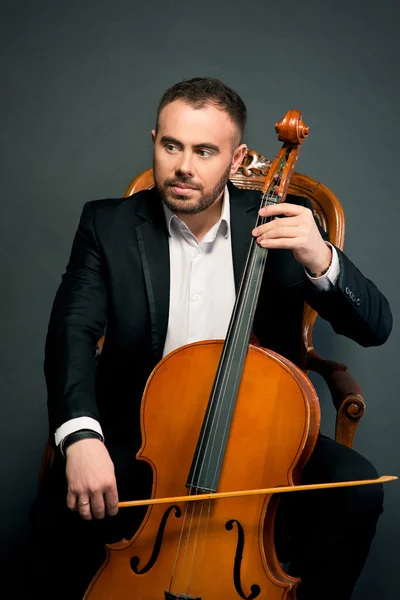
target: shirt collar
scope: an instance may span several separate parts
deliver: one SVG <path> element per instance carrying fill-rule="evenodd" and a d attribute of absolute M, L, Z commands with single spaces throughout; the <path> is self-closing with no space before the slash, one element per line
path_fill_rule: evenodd
<path fill-rule="evenodd" d="M 226 239 L 229 235 L 230 223 L 230 214 L 229 191 L 227 186 L 225 186 L 221 210 L 221 215 L 219 220 L 211 229 L 215 230 L 215 235 L 217 235 L 219 229 Z M 172 234 L 172 230 L 171 225 L 173 221 L 180 225 L 186 226 L 181 219 L 170 210 L 164 203 L 162 203 L 165 215 L 168 232 L 170 237 Z"/>

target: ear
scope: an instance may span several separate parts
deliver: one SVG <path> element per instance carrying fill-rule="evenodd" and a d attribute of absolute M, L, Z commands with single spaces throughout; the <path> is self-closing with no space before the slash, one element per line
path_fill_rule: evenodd
<path fill-rule="evenodd" d="M 155 144 L 156 134 L 156 130 L 153 129 L 151 132 L 152 139 L 153 145 Z"/>
<path fill-rule="evenodd" d="M 242 144 L 236 148 L 233 155 L 232 160 L 231 168 L 230 171 L 230 175 L 233 175 L 238 169 L 247 151 L 247 146 L 246 144 Z"/>

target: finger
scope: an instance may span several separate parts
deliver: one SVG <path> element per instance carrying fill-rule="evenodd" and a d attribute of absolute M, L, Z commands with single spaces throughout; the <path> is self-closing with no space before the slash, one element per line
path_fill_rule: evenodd
<path fill-rule="evenodd" d="M 281 215 L 294 216 L 304 214 L 306 210 L 311 213 L 310 209 L 306 207 L 288 203 L 282 202 L 283 203 L 266 206 L 259 210 L 259 214 L 262 216 L 268 216 Z"/>
<path fill-rule="evenodd" d="M 115 516 L 118 512 L 118 494 L 116 486 L 108 490 L 104 494 L 104 498 L 106 509 L 106 514 L 109 516 Z"/>
<path fill-rule="evenodd" d="M 78 510 L 81 517 L 86 520 L 90 520 L 92 519 L 91 508 L 91 503 L 89 497 L 85 496 L 79 496 L 76 500 L 76 504 L 77 510 Z"/>
<path fill-rule="evenodd" d="M 91 494 L 90 501 L 91 513 L 95 519 L 103 519 L 105 515 L 106 510 L 103 493 L 99 491 Z"/>
<path fill-rule="evenodd" d="M 266 231 L 260 231 L 260 235 L 257 236 L 257 241 L 261 241 L 263 239 L 292 238 L 299 237 L 297 236 L 305 234 L 297 227 L 276 227 L 278 228 L 273 228 Z"/>
<path fill-rule="evenodd" d="M 270 231 L 284 227 L 288 227 L 293 228 L 301 226 L 305 223 L 297 217 L 288 217 L 284 219 L 284 222 L 280 220 L 274 220 L 267 223 L 262 224 L 258 226 L 252 230 L 252 235 L 256 237 Z"/>
<path fill-rule="evenodd" d="M 286 249 L 297 250 L 304 245 L 304 241 L 295 236 L 291 238 L 262 238 L 258 241 L 259 245 L 265 248 L 276 249 Z"/>
<path fill-rule="evenodd" d="M 68 491 L 66 503 L 68 508 L 73 511 L 78 509 L 77 504 L 77 502 L 78 498 L 76 494 L 70 491 Z"/>

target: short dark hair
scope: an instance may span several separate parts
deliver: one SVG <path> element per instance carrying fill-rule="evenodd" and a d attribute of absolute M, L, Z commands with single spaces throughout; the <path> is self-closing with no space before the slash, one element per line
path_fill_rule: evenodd
<path fill-rule="evenodd" d="M 208 104 L 212 103 L 228 113 L 232 120 L 237 126 L 240 134 L 238 143 L 241 143 L 243 136 L 247 118 L 247 110 L 243 101 L 237 93 L 221 81 L 214 78 L 203 78 L 198 77 L 176 83 L 165 91 L 159 103 L 157 114 L 157 126 L 158 128 L 159 115 L 164 107 L 176 100 L 182 100 L 197 109 L 201 109 Z"/>

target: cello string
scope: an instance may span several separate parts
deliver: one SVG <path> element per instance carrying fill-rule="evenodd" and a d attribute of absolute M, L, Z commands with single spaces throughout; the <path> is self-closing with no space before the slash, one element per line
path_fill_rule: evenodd
<path fill-rule="evenodd" d="M 243 307 L 244 307 L 249 299 L 249 297 L 251 302 L 250 307 L 250 314 L 253 314 L 255 305 L 257 304 L 258 298 L 258 294 L 253 294 L 252 299 L 250 296 L 250 286 L 247 286 Z M 255 288 L 257 289 L 262 279 L 267 255 L 266 251 L 263 257 L 261 266 L 258 267 L 258 272 L 256 276 Z M 258 258 L 256 249 L 253 254 L 252 264 L 250 266 L 249 280 L 251 280 L 257 267 Z M 239 357 L 240 364 L 248 350 L 248 344 L 242 344 Z M 231 375 L 233 364 L 232 352 L 230 363 L 226 371 L 226 379 Z M 249 338 L 252 325 L 250 318 L 246 326 L 245 335 Z M 240 327 L 237 327 L 237 334 L 233 344 L 238 345 L 238 340 Z M 234 375 L 235 376 L 235 385 L 242 374 L 237 371 Z M 230 399 L 229 409 L 232 410 L 232 406 L 236 399 L 232 397 Z M 226 421 L 224 432 L 225 436 L 229 424 Z M 266 198 L 265 193 L 262 197 L 262 207 Z M 263 216 L 261 219 L 261 225 L 266 220 Z M 273 199 L 270 194 L 267 199 Z M 222 452 L 222 447 L 220 447 L 220 457 Z M 214 488 L 216 484 L 216 482 L 214 478 Z M 241 314 L 239 318 L 244 317 Z"/>
<path fill-rule="evenodd" d="M 211 507 L 212 505 L 212 500 L 208 500 L 208 513 L 206 519 L 205 527 L 203 533 L 203 539 L 201 553 L 199 561 L 198 576 L 200 576 L 201 575 L 202 567 L 204 563 L 205 549 L 207 540 L 209 540 L 209 537 L 207 536 L 208 526 L 210 518 Z M 203 504 L 207 501 L 203 501 L 202 504 Z"/>
<path fill-rule="evenodd" d="M 180 570 L 181 571 L 180 576 L 179 583 L 182 581 L 187 552 L 187 548 L 193 520 L 193 509 L 188 529 L 185 535 L 186 539 L 185 550 L 183 559 Z M 174 568 L 173 571 L 173 578 L 175 578 L 176 565 L 181 547 L 183 534 L 183 530 L 186 524 L 188 508 L 186 507 L 185 515 L 181 530 L 181 534 L 177 549 Z M 209 511 L 203 527 L 203 554 L 204 552 L 204 548 L 207 530 L 209 522 L 210 508 L 211 501 L 209 501 Z M 192 566 L 195 558 L 195 550 L 197 546 L 198 538 L 200 533 L 199 528 L 200 530 L 201 519 L 199 518 L 198 526 L 194 543 L 194 550 L 192 558 Z M 200 467 L 200 475 L 205 464 L 203 462 Z M 192 576 L 192 570 L 188 583 L 189 587 Z M 199 457 L 197 457 L 196 468 L 199 463 Z M 210 419 L 209 414 L 206 419 Z M 203 440 L 205 434 L 203 431 Z M 192 495 L 192 489 L 189 494 Z M 204 505 L 204 501 L 200 504 Z M 207 439 L 207 444 L 210 442 Z M 214 433 L 214 439 L 215 437 L 215 431 Z M 209 464 L 207 471 L 208 473 Z M 202 506 L 201 513 L 203 508 Z"/>
<path fill-rule="evenodd" d="M 228 357 L 226 370 L 223 374 L 224 381 L 221 390 L 221 399 L 226 390 L 227 382 L 233 367 L 233 358 L 235 347 L 238 343 L 240 327 L 238 325 L 234 332 L 233 349 Z M 194 562 L 199 535 L 202 509 L 201 509 L 192 554 L 192 566 L 189 575 L 187 594 L 189 593 L 189 589 L 192 582 Z M 253 298 L 249 299 L 250 290 L 248 284 L 245 288 L 243 307 L 247 301 L 250 299 L 250 314 L 253 314 L 254 309 L 258 299 L 258 293 L 253 293 Z M 257 266 L 258 259 L 257 252 L 253 252 L 252 258 L 249 269 L 249 281 L 254 277 L 254 272 Z M 267 252 L 264 257 L 256 275 L 256 290 L 259 289 L 264 269 Z M 262 205 L 264 205 L 266 199 L 270 201 L 275 202 L 279 200 L 276 194 L 271 194 L 267 195 L 263 193 L 262 200 Z M 203 546 L 202 559 L 203 557 L 207 530 L 209 522 L 209 513 L 203 529 Z M 217 398 L 217 405 L 219 401 L 219 410 L 217 414 L 217 420 L 220 420 L 221 412 L 222 400 Z M 246 333 L 249 337 L 252 324 L 249 319 L 246 328 Z M 242 358 L 247 349 L 248 344 L 242 346 L 240 356 Z M 244 307 L 239 312 L 239 324 L 243 315 Z M 216 430 L 214 427 L 214 434 L 213 445 L 215 444 L 216 438 Z M 231 408 L 235 398 L 230 398 L 230 410 Z M 198 565 L 197 573 L 201 573 L 201 565 Z M 236 384 L 240 374 L 236 373 Z M 225 425 L 225 433 L 228 426 L 228 422 Z M 267 219 L 261 219 L 262 224 Z M 210 464 L 209 462 L 207 470 L 209 472 Z M 214 488 L 216 483 L 214 479 Z M 219 451 L 222 452 L 222 447 Z"/>
<path fill-rule="evenodd" d="M 193 568 L 200 528 L 204 504 L 208 502 L 208 512 L 206 520 L 206 525 L 203 534 L 203 540 L 200 559 L 200 566 L 204 560 L 205 543 L 207 538 L 207 532 L 212 502 L 211 500 L 202 500 L 204 501 L 192 503 L 200 508 L 198 518 L 197 528 L 192 555 L 192 564 L 190 568 L 190 574 L 188 579 L 187 594 L 189 589 L 190 583 L 192 578 Z M 181 532 L 170 582 L 169 592 L 172 593 L 171 589 L 173 584 L 178 557 L 183 534 L 184 526 L 186 519 L 189 503 L 186 503 L 186 507 L 184 519 L 184 522 L 181 528 Z M 181 567 L 181 573 L 179 583 L 182 581 L 186 557 L 187 548 L 186 548 Z M 187 533 L 187 538 L 186 545 L 188 545 L 191 532 L 192 523 L 190 523 L 188 532 Z M 191 520 L 192 522 L 196 507 L 194 505 L 192 512 Z M 199 572 L 201 571 L 201 565 L 200 567 Z M 194 495 L 190 493 L 189 495 Z"/>
<path fill-rule="evenodd" d="M 175 559 L 171 580 L 171 587 L 172 585 L 172 581 L 174 578 L 178 559 L 181 548 L 184 530 L 186 526 L 186 523 L 188 511 L 188 503 L 187 503 L 184 517 L 183 522 L 181 527 L 181 531 L 179 541 L 177 547 Z M 193 518 L 193 513 L 194 507 L 192 507 L 192 513 L 188 529 L 186 533 L 186 542 L 184 556 L 181 566 L 180 571 L 181 569 L 180 581 L 182 580 L 184 568 L 184 564 L 186 559 L 187 546 L 191 532 L 191 526 Z M 201 435 L 201 444 L 204 441 L 205 433 L 206 428 L 205 427 Z M 196 494 L 197 490 L 190 488 L 189 495 Z M 195 469 L 197 469 L 199 462 L 199 454 L 196 458 Z M 205 525 L 205 531 L 207 530 L 209 518 L 209 514 L 208 514 Z M 209 422 L 210 416 L 208 413 L 205 421 L 206 425 Z M 203 462 L 200 467 L 200 475 L 201 475 L 204 464 Z M 197 530 L 196 537 L 198 536 L 200 530 Z M 209 439 L 206 443 L 206 448 L 209 443 Z M 197 543 L 197 538 L 195 541 L 195 546 Z M 213 399 L 211 396 L 211 403 Z M 203 500 L 201 504 L 205 503 Z M 197 502 L 192 504 L 198 504 Z M 226 348 L 225 351 L 226 354 Z"/>
<path fill-rule="evenodd" d="M 216 402 L 216 413 L 214 416 L 214 437 L 210 436 L 206 443 L 206 450 L 212 442 L 212 448 L 214 448 L 216 440 L 216 427 L 219 422 L 221 413 L 223 392 L 226 391 L 227 381 L 230 375 L 232 368 L 233 355 L 241 329 L 237 326 L 232 339 L 232 348 L 229 355 L 226 350 L 226 368 L 222 378 L 220 395 Z M 239 308 L 235 305 L 233 321 L 237 323 L 243 316 L 243 312 L 249 293 L 249 287 L 247 284 L 243 298 L 242 308 Z M 262 195 L 260 208 L 264 206 L 266 198 L 274 201 L 279 200 L 277 195 L 274 196 L 273 190 L 275 186 L 275 182 L 271 179 L 270 184 L 266 191 Z M 250 258 L 250 262 L 246 269 L 249 274 L 248 280 L 252 278 L 255 270 L 258 256 L 253 252 Z M 209 461 L 206 467 L 204 463 L 200 465 L 200 474 L 206 468 L 206 476 L 208 475 L 211 465 Z M 267 220 L 258 214 L 256 225 L 262 224 Z M 257 277 L 257 282 L 259 282 L 262 274 Z M 272 194 L 268 194 L 272 187 Z M 282 170 L 282 164 L 278 172 Z M 247 344 L 244 350 L 247 351 Z M 255 243 L 253 239 L 252 243 Z M 214 486 L 215 488 L 215 479 Z"/>
<path fill-rule="evenodd" d="M 175 576 L 175 572 L 177 564 L 180 548 L 184 531 L 187 514 L 189 507 L 189 503 L 186 503 L 186 506 L 183 521 L 181 528 L 180 535 L 177 547 L 174 564 L 172 571 L 170 583 L 170 587 L 169 592 L 171 592 L 172 583 Z M 189 495 L 191 495 L 191 489 Z"/>
<path fill-rule="evenodd" d="M 240 313 L 240 309 L 235 302 L 230 326 L 228 332 L 227 336 L 229 336 L 233 323 L 241 318 Z M 250 255 L 252 256 L 248 256 L 245 268 L 245 271 L 249 271 L 252 273 L 254 269 L 255 259 L 254 255 Z M 224 345 L 221 357 L 221 362 L 223 362 L 228 352 L 226 345 Z M 200 444 L 203 444 L 205 436 L 206 427 L 203 428 L 200 439 Z M 200 454 L 197 454 L 194 470 L 196 471 L 198 469 L 200 457 Z M 266 197 L 266 193 L 264 193 L 261 198 L 260 209 L 264 205 L 263 203 Z M 205 425 L 208 425 L 210 418 L 210 413 L 207 413 L 205 420 Z M 258 215 L 255 227 L 258 226 L 260 218 L 262 222 L 265 219 Z M 215 402 L 215 390 L 210 398 L 210 403 Z M 207 439 L 205 448 L 207 451 L 210 439 Z M 204 463 L 200 465 L 200 475 L 204 467 Z M 217 399 L 216 404 L 218 406 L 218 397 Z M 253 265 L 248 261 L 253 261 Z M 239 314 L 239 317 L 236 316 Z"/>
<path fill-rule="evenodd" d="M 193 572 L 193 567 L 198 540 L 200 534 L 201 516 L 203 509 L 204 501 L 201 501 L 201 513 L 199 517 L 197 530 L 195 536 L 192 555 L 192 566 L 190 571 L 190 575 L 188 579 L 188 590 L 191 583 Z M 181 570 L 179 584 L 181 583 L 183 576 L 189 540 L 191 533 L 194 512 L 192 511 L 192 515 L 190 520 L 189 527 L 186 533 L 186 542 L 184 555 L 180 570 Z M 177 549 L 175 562 L 172 580 L 175 576 L 175 573 L 178 557 L 181 547 L 183 529 L 185 526 L 188 509 L 186 508 L 185 515 L 181 530 L 181 534 Z M 202 557 L 204 557 L 204 551 L 207 529 L 208 529 L 210 513 L 211 501 L 209 501 L 209 507 L 208 514 L 203 527 L 202 538 L 203 538 L 202 549 Z M 204 467 L 204 462 L 200 466 L 200 475 Z M 196 468 L 200 462 L 198 456 L 197 459 Z M 217 398 L 217 406 L 222 403 Z M 210 465 L 208 463 L 207 474 L 208 474 Z M 211 418 L 208 414 L 206 422 Z M 214 437 L 213 444 L 215 444 L 215 430 L 214 433 Z M 206 446 L 210 443 L 207 439 Z M 188 495 L 192 495 L 192 489 Z M 218 412 L 218 419 L 220 415 L 220 411 Z M 205 434 L 203 431 L 203 440 Z"/>
<path fill-rule="evenodd" d="M 179 539 L 177 547 L 174 564 L 172 572 L 170 587 L 170 592 L 171 589 L 176 570 L 180 549 L 181 551 L 182 540 L 187 518 L 188 510 L 188 504 L 187 502 Z M 181 573 L 180 580 L 182 580 L 189 538 L 191 533 L 191 527 L 193 519 L 193 515 L 194 507 L 192 507 L 192 514 L 191 516 L 188 530 L 186 534 L 186 542 L 184 556 L 181 568 Z M 197 539 L 199 532 L 200 518 L 199 520 L 199 524 L 197 528 L 196 536 L 194 544 L 196 548 L 197 543 Z M 208 526 L 210 508 L 210 504 L 205 526 L 205 533 Z M 202 434 L 201 442 L 202 444 L 205 436 L 206 427 L 204 427 Z M 199 455 L 196 457 L 195 470 L 197 469 L 199 462 Z M 204 466 L 204 462 L 200 466 L 200 474 L 201 476 Z M 205 422 L 207 424 L 210 418 L 210 414 L 207 414 Z M 191 488 L 189 491 L 189 496 L 196 492 Z M 208 474 L 210 465 L 208 463 L 207 474 Z M 207 439 L 206 446 L 206 450 L 209 443 Z M 215 431 L 213 444 L 215 444 Z M 193 565 L 194 555 L 193 553 L 192 563 Z M 235 312 L 237 312 L 237 307 L 235 306 Z M 203 552 L 204 550 L 204 540 L 203 542 Z M 205 534 L 202 539 L 205 540 Z M 217 398 L 217 406 L 219 401 Z"/>
<path fill-rule="evenodd" d="M 233 368 L 233 356 L 238 343 L 238 339 L 242 329 L 238 325 L 243 318 L 244 311 L 250 294 L 250 286 L 246 285 L 242 304 L 237 319 L 237 326 L 233 336 L 231 352 L 227 359 L 227 365 L 223 377 L 222 389 L 220 398 L 224 397 L 223 391 L 226 391 L 227 384 Z M 257 251 L 252 251 L 251 260 L 248 269 L 248 276 L 247 281 L 251 281 L 254 276 L 254 271 L 256 270 L 258 260 Z M 280 198 L 273 192 L 268 195 L 267 191 L 262 195 L 260 208 L 265 206 L 265 200 L 271 200 L 275 203 Z M 267 253 L 268 252 L 264 252 L 263 261 L 256 278 L 256 287 L 258 287 L 262 279 Z M 257 295 L 253 295 L 251 306 L 251 315 L 258 300 Z M 240 356 L 241 361 L 248 348 L 248 344 L 243 344 Z M 219 409 L 219 413 L 217 419 L 217 425 L 220 418 L 222 406 L 222 400 L 218 400 L 217 405 Z M 253 323 L 249 320 L 246 330 L 246 335 L 250 336 L 250 331 Z M 265 222 L 267 218 L 258 216 L 256 226 Z M 236 398 L 231 397 L 230 402 L 229 409 L 232 409 L 232 405 Z M 214 447 L 216 439 L 216 428 L 214 428 L 214 438 L 212 442 Z M 274 188 L 274 182 L 271 180 L 270 187 Z M 236 384 L 239 376 L 237 372 L 235 380 Z M 207 475 L 210 468 L 210 462 L 207 467 Z M 224 434 L 229 424 L 226 423 Z M 217 484 L 214 478 L 213 487 Z M 222 447 L 220 447 L 220 455 L 221 457 Z M 255 239 L 251 243 L 256 244 Z"/>
<path fill-rule="evenodd" d="M 222 379 L 219 393 L 216 399 L 216 414 L 213 419 L 213 423 L 218 425 L 221 415 L 223 402 L 222 400 L 227 390 L 227 383 L 232 371 L 233 365 L 233 357 L 238 343 L 239 333 L 247 335 L 249 340 L 252 324 L 249 319 L 244 333 L 238 325 L 233 332 L 231 351 L 227 353 L 225 369 L 222 374 Z M 256 292 L 250 300 L 250 314 L 254 316 L 255 305 L 257 303 L 267 255 L 266 250 L 261 262 L 261 266 L 256 274 L 255 288 Z M 271 178 L 269 190 L 262 194 L 262 201 L 261 206 L 265 206 L 265 204 L 279 203 L 281 200 L 275 192 L 276 188 L 275 183 Z M 243 318 L 244 308 L 249 300 L 250 290 L 250 285 L 247 283 L 244 290 L 241 307 L 237 312 L 239 324 Z M 259 261 L 259 252 L 253 251 L 251 257 L 250 264 L 248 270 L 248 277 L 247 281 L 251 281 L 254 276 L 254 272 Z M 192 578 L 193 567 L 199 533 L 199 527 L 201 520 L 202 508 L 199 517 L 192 557 L 192 567 L 190 571 L 187 591 L 189 590 L 190 582 Z M 248 348 L 248 344 L 242 344 L 239 356 L 241 361 Z M 203 537 L 203 547 L 202 558 L 203 556 L 207 529 L 209 520 L 209 513 L 206 522 Z M 212 441 L 212 448 L 216 445 L 217 429 L 214 425 L 213 432 L 214 438 Z M 256 226 L 265 223 L 267 219 L 258 215 Z M 285 164 L 282 160 L 278 172 L 282 173 L 282 168 Z M 229 407 L 232 411 L 232 405 L 235 399 L 231 397 Z M 209 473 L 211 457 L 211 453 L 207 467 L 207 474 Z M 206 448 L 208 448 L 212 435 L 206 441 Z M 200 467 L 200 474 L 205 466 L 204 460 Z M 239 373 L 236 373 L 236 384 L 239 377 Z M 227 421 L 225 424 L 225 435 L 228 425 Z M 214 478 L 214 487 L 215 487 L 216 472 Z M 195 458 L 198 462 L 200 454 Z M 220 455 L 223 450 L 220 446 Z M 209 414 L 206 419 L 210 419 Z"/>
<path fill-rule="evenodd" d="M 216 401 L 217 405 L 217 425 L 221 416 L 222 404 L 222 398 L 226 389 L 229 377 L 232 371 L 234 350 L 238 343 L 240 329 L 238 326 L 233 334 L 232 348 L 227 357 L 227 366 L 223 375 L 220 394 Z M 187 593 L 192 579 L 193 568 L 198 541 L 204 501 L 202 501 L 192 552 L 192 562 L 189 575 Z M 181 580 L 183 575 L 189 540 L 193 523 L 194 511 L 192 511 L 190 522 L 186 537 L 186 544 L 181 573 Z M 248 300 L 250 292 L 248 284 L 245 289 L 242 307 L 234 311 L 238 313 L 237 318 L 239 322 L 243 317 L 244 306 Z M 267 190 L 262 195 L 260 208 L 265 206 L 265 200 L 271 200 L 275 203 L 280 200 L 277 195 L 271 194 Z M 209 502 L 209 508 L 207 517 L 205 521 L 201 558 L 201 562 L 203 561 L 206 536 L 209 521 L 211 500 Z M 253 252 L 250 260 L 250 264 L 248 270 L 250 274 L 249 279 L 254 275 L 258 257 L 256 252 Z M 171 583 L 174 576 L 184 528 L 187 515 L 187 506 L 181 530 L 181 535 L 178 545 Z M 263 275 L 266 257 L 266 252 L 265 256 L 256 278 L 256 288 L 258 288 Z M 251 315 L 258 298 L 258 294 L 254 294 L 253 300 L 251 302 Z M 267 219 L 258 215 L 256 225 L 263 224 Z M 246 330 L 246 333 L 249 337 L 252 323 L 248 322 Z M 247 350 L 247 344 L 241 349 L 241 359 Z M 216 427 L 214 427 L 214 438 L 212 442 L 214 448 L 216 441 Z M 230 410 L 235 399 L 231 397 L 230 402 Z M 203 462 L 200 467 L 200 475 L 205 465 Z M 207 469 L 207 474 L 209 473 L 210 465 L 210 460 Z M 240 374 L 236 373 L 236 383 Z M 206 448 L 210 442 L 209 438 L 206 442 Z M 275 186 L 271 178 L 270 185 Z M 225 429 L 225 433 L 228 425 L 226 422 Z M 199 455 L 195 460 L 199 461 Z M 208 414 L 207 419 L 210 418 Z"/>
<path fill-rule="evenodd" d="M 287 150 L 285 159 L 281 159 L 274 174 L 270 178 L 268 186 L 262 194 L 260 208 L 265 207 L 265 201 L 274 198 L 273 202 L 276 203 L 280 201 L 277 194 L 274 195 L 278 180 L 280 181 L 283 170 L 288 161 L 290 150 Z M 250 258 L 248 255 L 245 267 L 245 272 L 250 270 L 252 274 L 256 260 L 255 253 L 253 253 Z M 242 318 L 239 313 L 239 317 L 237 317 L 238 308 L 236 303 L 235 303 L 232 317 L 228 332 L 229 335 L 234 322 L 238 319 Z M 210 414 L 206 414 L 205 426 L 201 434 L 200 444 L 203 444 L 205 435 L 206 427 L 209 424 Z M 258 213 L 256 222 L 256 226 L 265 222 L 267 218 L 261 217 Z M 226 345 L 224 345 L 221 357 L 221 362 L 224 360 L 227 353 Z M 197 470 L 199 463 L 200 452 L 196 458 L 194 472 Z M 214 392 L 210 399 L 210 403 L 214 402 L 215 392 Z M 206 442 L 205 450 L 208 450 L 210 438 Z M 200 466 L 200 476 L 204 467 L 204 462 Z M 253 261 L 253 265 L 249 265 L 249 258 Z M 210 463 L 207 468 L 207 474 L 208 476 Z M 240 285 L 243 286 L 243 280 Z M 253 239 L 251 243 L 255 243 Z M 217 399 L 217 407 L 218 405 L 218 397 Z M 236 343 L 235 339 L 233 343 Z"/>
<path fill-rule="evenodd" d="M 238 343 L 239 334 L 240 327 L 237 326 L 234 332 L 233 340 L 232 344 L 233 348 L 227 358 L 227 367 L 223 375 L 223 381 L 221 387 L 221 393 L 219 398 L 217 398 L 217 421 L 221 418 L 222 398 L 226 389 L 229 377 L 232 371 L 234 350 Z M 194 583 L 192 582 L 193 574 L 193 568 L 196 550 L 200 533 L 201 515 L 203 510 L 202 506 L 197 529 L 193 546 L 192 557 L 192 566 L 189 574 L 188 585 L 186 593 L 188 594 L 190 585 Z M 209 501 L 209 508 L 207 517 L 203 526 L 202 537 L 202 550 L 199 567 L 197 570 L 198 575 L 201 571 L 201 565 L 203 565 L 205 544 L 207 537 L 207 530 L 209 525 L 210 513 L 210 507 L 211 501 Z M 238 323 L 243 317 L 245 305 L 250 293 L 248 284 L 245 288 L 244 301 L 238 312 Z M 257 265 L 257 256 L 254 252 L 250 260 L 249 272 L 249 277 L 251 280 Z M 257 282 L 261 280 L 264 269 L 260 269 L 257 275 Z M 216 442 L 216 430 L 214 427 L 214 438 L 212 442 L 214 446 Z M 242 349 L 241 357 L 247 350 L 247 344 Z M 230 398 L 230 407 L 231 409 L 235 398 Z M 257 300 L 255 296 L 252 301 L 252 309 Z M 207 466 L 207 475 L 210 468 L 210 460 Z M 248 334 L 251 327 L 251 323 L 247 325 Z M 263 194 L 261 207 L 263 205 L 265 198 Z M 237 372 L 236 379 L 240 376 Z M 205 466 L 202 463 L 201 469 Z M 228 425 L 226 423 L 225 432 Z M 223 452 L 221 447 L 220 452 Z"/>
<path fill-rule="evenodd" d="M 182 583 L 183 578 L 186 559 L 190 538 L 192 525 L 193 520 L 196 509 L 197 502 L 193 502 L 194 506 L 192 507 L 190 520 L 188 529 L 186 533 L 186 541 L 183 556 L 181 568 L 180 578 L 178 580 L 178 590 Z M 181 542 L 179 542 L 177 552 L 177 557 L 180 550 L 180 546 Z M 181 531 L 183 531 L 184 523 L 182 525 Z M 186 503 L 187 508 L 189 503 Z M 200 502 L 203 503 L 204 501 Z"/>
<path fill-rule="evenodd" d="M 183 535 L 186 525 L 186 521 L 188 517 L 188 502 L 186 505 L 185 514 L 183 519 L 179 541 L 177 547 L 174 565 L 171 580 L 171 585 L 172 587 L 172 582 L 175 577 L 177 564 L 182 543 Z M 190 519 L 189 526 L 185 535 L 186 537 L 186 541 L 184 555 L 181 567 L 180 581 L 182 580 L 186 558 L 188 544 L 191 533 L 192 521 L 193 521 L 194 507 L 192 507 L 192 513 Z M 202 434 L 201 443 L 203 443 L 205 435 L 206 427 L 204 427 Z M 199 464 L 199 458 L 200 454 L 196 457 L 195 470 L 196 470 Z M 204 467 L 204 462 L 200 464 L 200 475 L 202 474 Z M 209 413 L 207 414 L 205 423 L 207 424 L 211 418 Z M 208 514 L 205 525 L 205 531 L 207 530 L 209 518 Z M 195 543 L 195 547 L 197 544 L 197 537 L 199 533 L 199 528 L 197 528 Z M 197 492 L 191 488 L 188 495 L 192 495 Z M 216 435 L 214 430 L 213 448 L 215 444 Z M 210 442 L 209 438 L 206 442 L 206 450 Z M 217 399 L 217 409 L 219 403 L 221 406 L 221 400 Z M 209 473 L 210 463 L 208 463 L 207 474 Z M 219 420 L 221 410 L 219 410 L 218 419 Z M 226 347 L 224 347 L 225 355 L 227 352 Z M 239 310 L 235 307 L 235 313 Z M 225 381 L 222 387 L 226 387 Z M 210 401 L 213 402 L 213 396 Z M 214 393 L 214 399 L 215 397 L 215 391 Z"/>
<path fill-rule="evenodd" d="M 198 520 L 196 533 L 193 545 L 192 556 L 192 560 L 189 572 L 187 589 L 186 590 L 186 594 L 188 597 L 192 578 L 193 574 L 193 570 L 198 541 L 199 539 L 199 532 L 204 505 L 207 501 L 200 501 L 200 508 L 199 513 L 197 519 Z M 211 504 L 211 500 L 208 500 L 209 509 L 208 514 L 206 521 L 206 527 L 203 533 L 202 537 L 203 541 L 202 548 L 201 563 L 204 556 L 204 552 L 205 542 L 207 535 L 207 531 Z M 200 564 L 197 572 L 198 574 L 201 570 Z M 192 586 L 192 589 L 195 589 L 195 582 Z"/>

